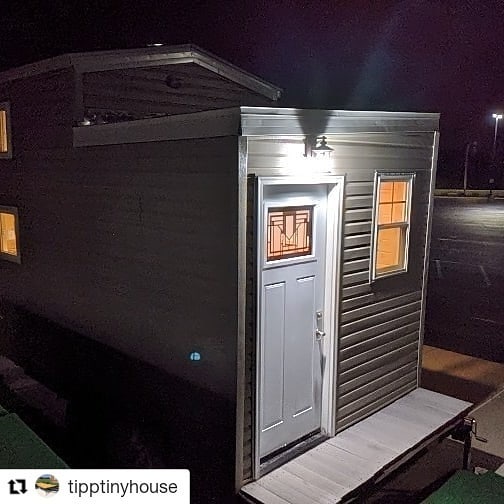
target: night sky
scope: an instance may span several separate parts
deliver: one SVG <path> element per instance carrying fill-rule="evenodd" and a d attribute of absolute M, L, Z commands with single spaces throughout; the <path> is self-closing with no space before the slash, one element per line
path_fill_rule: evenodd
<path fill-rule="evenodd" d="M 324 108 L 424 111 L 441 112 L 441 164 L 447 164 L 443 169 L 458 170 L 463 164 L 466 142 L 478 140 L 482 155 L 491 151 L 495 123 L 491 116 L 492 112 L 504 109 L 504 0 L 408 0 L 258 1 L 239 0 L 203 1 L 174 1 L 62 0 L 32 1 L 4 0 L 0 13 L 0 70 L 64 53 L 89 50 L 141 47 L 154 42 L 169 44 L 194 43 L 285 89 L 281 105 Z M 504 124 L 500 132 L 504 139 Z"/>

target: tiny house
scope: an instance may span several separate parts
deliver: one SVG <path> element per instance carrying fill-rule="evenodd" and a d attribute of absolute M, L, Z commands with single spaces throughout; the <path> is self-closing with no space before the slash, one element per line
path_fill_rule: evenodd
<path fill-rule="evenodd" d="M 240 491 L 245 501 L 273 503 L 316 502 L 317 490 L 337 502 L 434 435 L 446 434 L 464 416 L 469 404 L 421 389 L 419 381 L 432 202 L 439 134 L 437 114 L 278 108 L 280 89 L 192 45 L 67 55 L 0 74 L 0 208 L 1 217 L 0 292 L 4 304 L 68 329 L 97 345 L 83 358 L 75 356 L 79 348 L 72 345 L 61 359 L 86 363 L 59 369 L 65 380 L 79 382 L 79 387 L 61 387 L 59 393 L 74 402 L 77 388 L 94 386 L 104 398 L 101 407 L 115 410 L 119 428 L 144 440 L 151 466 L 190 467 L 193 502 L 224 502 Z M 369 453 L 376 432 L 387 436 L 389 458 L 371 457 L 366 474 L 328 474 L 341 453 L 338 442 L 353 443 L 353 451 Z M 29 369 L 37 367 L 18 351 L 24 335 L 3 342 L 2 353 L 18 356 Z M 168 378 L 164 383 L 145 380 L 138 362 Z M 113 370 L 113 355 L 120 355 L 121 371 Z M 122 386 L 128 399 L 115 409 Z M 68 338 L 57 343 L 60 354 Z"/>

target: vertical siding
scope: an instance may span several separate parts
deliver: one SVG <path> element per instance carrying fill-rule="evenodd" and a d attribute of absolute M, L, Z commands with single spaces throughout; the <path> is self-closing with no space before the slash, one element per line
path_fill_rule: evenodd
<path fill-rule="evenodd" d="M 124 69 L 85 73 L 82 82 L 84 108 L 88 115 L 95 114 L 99 116 L 111 112 L 122 113 L 126 117 L 141 117 L 151 114 L 180 114 L 241 105 L 245 103 L 251 106 L 262 106 L 271 105 L 271 100 L 196 64 L 188 63 L 186 64 L 168 65 L 157 67 Z"/>
<path fill-rule="evenodd" d="M 345 186 L 342 246 L 343 258 L 340 288 L 340 304 L 338 308 L 337 365 L 337 427 L 338 431 L 364 418 L 417 386 L 417 376 L 423 260 L 427 217 L 433 134 L 367 134 L 328 136 L 328 143 L 334 150 L 331 157 L 332 173 L 345 176 Z M 382 279 L 370 284 L 370 255 L 372 244 L 372 234 L 374 177 L 377 170 L 394 173 L 407 172 L 416 174 L 413 191 L 409 267 L 408 273 Z M 302 138 L 276 139 L 258 139 L 249 140 L 249 172 L 258 175 L 287 175 L 299 164 L 304 148 Z"/>

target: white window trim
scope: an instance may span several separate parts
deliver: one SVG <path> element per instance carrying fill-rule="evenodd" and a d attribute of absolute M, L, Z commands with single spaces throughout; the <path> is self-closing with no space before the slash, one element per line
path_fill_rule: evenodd
<path fill-rule="evenodd" d="M 5 213 L 14 215 L 15 219 L 16 246 L 17 254 L 15 255 L 10 254 L 0 251 L 0 259 L 20 264 L 21 262 L 20 244 L 19 233 L 19 218 L 18 211 L 17 207 L 7 206 L 0 206 L 0 213 Z"/>
<path fill-rule="evenodd" d="M 408 272 L 409 266 L 410 231 L 411 227 L 411 213 L 413 190 L 415 175 L 413 172 L 402 173 L 382 172 L 375 172 L 373 200 L 373 214 L 372 235 L 370 265 L 370 283 L 374 282 L 383 278 L 387 278 L 392 276 L 404 274 Z M 377 274 L 376 269 L 377 244 L 378 230 L 378 217 L 379 187 L 380 181 L 403 181 L 408 182 L 406 212 L 406 229 L 404 259 L 404 268 L 388 272 Z"/>
<path fill-rule="evenodd" d="M 11 121 L 11 117 L 10 102 L 0 102 L 0 110 L 5 111 L 6 113 L 6 123 L 7 145 L 7 152 L 0 152 L 0 159 L 12 159 L 12 142 Z"/>

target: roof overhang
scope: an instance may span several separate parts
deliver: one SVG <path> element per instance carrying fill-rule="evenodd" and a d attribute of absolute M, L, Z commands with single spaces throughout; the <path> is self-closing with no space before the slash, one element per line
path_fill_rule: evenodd
<path fill-rule="evenodd" d="M 130 68 L 141 68 L 157 66 L 191 63 L 196 64 L 275 101 L 279 99 L 282 89 L 270 83 L 194 45 L 181 45 L 179 46 L 164 46 L 133 49 L 79 53 L 72 53 L 11 69 L 0 74 L 0 83 L 30 77 L 43 73 L 72 67 L 79 73 L 96 72 Z"/>
<path fill-rule="evenodd" d="M 439 130 L 439 113 L 379 112 L 329 110 L 315 110 L 284 108 L 252 107 L 236 107 L 194 113 L 110 124 L 74 127 L 74 147 L 80 147 L 132 143 L 151 142 L 236 135 L 252 137 L 276 137 L 370 133 L 391 133 L 395 132 L 412 133 L 434 132 Z"/>
<path fill-rule="evenodd" d="M 241 129 L 244 136 L 311 135 L 331 134 L 405 132 L 433 132 L 439 130 L 439 114 L 433 113 L 366 111 L 329 110 L 259 107 L 241 107 Z"/>
<path fill-rule="evenodd" d="M 144 119 L 110 124 L 79 126 L 73 128 L 74 147 L 81 147 L 163 141 L 238 135 L 240 130 L 240 116 L 238 107 L 237 108 L 220 109 L 181 115 L 173 115 L 150 119 Z"/>

